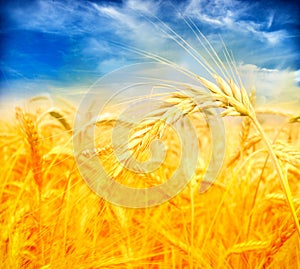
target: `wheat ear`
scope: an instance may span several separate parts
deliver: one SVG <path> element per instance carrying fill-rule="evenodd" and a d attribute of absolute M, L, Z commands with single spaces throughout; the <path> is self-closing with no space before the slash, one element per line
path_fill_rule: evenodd
<path fill-rule="evenodd" d="M 300 153 L 299 151 L 295 151 L 293 147 L 292 148 L 289 144 L 283 143 L 277 143 L 277 144 L 273 146 L 275 151 L 276 155 L 280 160 L 290 164 L 298 168 L 300 167 Z"/>
<path fill-rule="evenodd" d="M 190 114 L 197 112 L 201 109 L 206 109 L 210 108 L 215 107 L 221 103 L 219 102 L 212 102 L 211 97 L 205 94 L 201 94 L 192 89 L 186 89 L 186 93 L 190 93 L 186 95 L 179 92 L 174 92 L 170 94 L 170 96 L 166 97 L 161 107 L 154 111 L 150 113 L 143 119 L 141 123 L 136 126 L 132 135 L 130 136 L 128 144 L 128 149 L 136 155 L 142 153 L 145 149 L 149 148 L 150 144 L 153 139 L 161 139 L 164 133 L 166 126 L 170 124 L 171 125 L 175 123 L 183 117 Z M 122 146 L 126 149 L 126 145 Z"/>
<path fill-rule="evenodd" d="M 24 135 L 25 140 L 29 146 L 30 148 L 30 152 L 32 169 L 35 182 L 39 189 L 39 191 L 41 191 L 43 182 L 42 165 L 42 159 L 40 153 L 39 146 L 40 140 L 39 142 L 38 130 L 36 121 L 33 120 L 28 113 L 24 113 L 22 109 L 20 107 L 16 107 L 16 117 L 20 124 L 23 132 L 25 136 Z"/>
<path fill-rule="evenodd" d="M 266 268 L 271 264 L 273 260 L 273 256 L 277 253 L 286 242 L 288 239 L 292 237 L 296 230 L 295 224 L 293 223 L 292 223 L 286 227 L 286 228 L 279 236 L 272 240 L 270 244 L 269 249 L 266 253 L 266 261 L 262 267 L 262 268 Z"/>
<path fill-rule="evenodd" d="M 269 248 L 269 243 L 266 241 L 256 241 L 253 240 L 249 241 L 236 244 L 228 250 L 227 257 L 230 255 L 235 254 L 241 254 L 245 252 L 263 251 Z"/>
<path fill-rule="evenodd" d="M 243 86 L 238 86 L 234 79 L 234 75 L 229 74 L 221 60 L 212 46 L 200 31 L 198 28 L 194 33 L 199 40 L 200 38 L 197 33 L 197 32 L 203 37 L 207 44 L 208 48 L 202 45 L 212 59 L 216 64 L 223 75 L 224 79 L 220 76 L 216 70 L 204 60 L 199 53 L 192 48 L 188 42 L 187 42 L 173 30 L 169 27 L 166 29 L 170 31 L 162 30 L 168 37 L 172 39 L 190 55 L 202 66 L 203 66 L 214 79 L 216 83 L 214 83 L 175 63 L 163 57 L 137 49 L 131 49 L 136 52 L 136 53 L 152 59 L 171 67 L 185 75 L 199 82 L 210 91 L 213 96 L 214 101 L 218 102 L 220 107 L 225 109 L 222 113 L 223 116 L 248 116 L 254 126 L 261 136 L 272 159 L 278 175 L 294 220 L 300 241 L 300 227 L 292 199 L 292 195 L 288 181 L 282 170 L 281 165 L 275 153 L 271 143 L 265 132 L 259 122 L 256 116 L 256 113 L 249 99 L 247 92 Z M 236 66 L 234 66 L 236 75 L 240 78 Z M 163 26 L 167 26 L 164 23 Z"/>
<path fill-rule="evenodd" d="M 214 75 L 217 85 L 203 78 L 198 77 L 199 81 L 212 93 L 216 100 L 222 102 L 222 107 L 226 110 L 221 114 L 224 116 L 229 115 L 233 116 L 237 115 L 248 116 L 251 120 L 256 129 L 261 136 L 265 144 L 272 159 L 278 175 L 280 179 L 282 187 L 284 191 L 286 196 L 287 202 L 291 211 L 300 240 L 300 227 L 295 208 L 292 198 L 292 194 L 287 178 L 284 174 L 277 156 L 272 145 L 270 141 L 258 120 L 254 109 L 250 102 L 248 95 L 243 87 L 239 88 L 230 78 L 227 82 L 218 75 Z"/>

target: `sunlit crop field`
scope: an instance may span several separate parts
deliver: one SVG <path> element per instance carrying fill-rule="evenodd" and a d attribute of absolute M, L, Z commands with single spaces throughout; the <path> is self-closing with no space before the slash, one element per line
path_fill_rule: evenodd
<path fill-rule="evenodd" d="M 113 1 L 6 1 L 0 16 L 5 16 L 0 32 L 4 55 L 1 59 L 0 104 L 0 269 L 92 269 L 113 268 L 136 269 L 140 268 L 239 269 L 283 269 L 300 268 L 300 155 L 299 48 L 299 25 L 297 4 L 292 1 L 274 1 L 269 6 L 257 1 L 141 1 L 135 0 Z"/>
<path fill-rule="evenodd" d="M 190 182 L 181 193 L 163 204 L 148 208 L 136 209 L 113 205 L 95 194 L 87 185 L 78 172 L 74 158 L 72 141 L 74 117 L 77 107 L 70 102 L 57 98 L 53 100 L 38 96 L 7 112 L 1 116 L 0 149 L 1 167 L 0 171 L 1 223 L 0 268 L 216 268 L 300 268 L 299 238 L 291 208 L 287 201 L 286 188 L 281 182 L 269 152 L 261 136 L 247 116 L 237 117 L 224 117 L 226 136 L 226 152 L 221 173 L 205 193 L 198 192 L 209 161 L 211 140 L 208 128 L 203 118 L 194 117 L 193 121 L 198 135 L 200 152 L 196 171 Z M 300 172 L 299 167 L 300 135 L 299 116 L 273 109 L 265 111 L 257 106 L 258 120 L 270 141 L 284 177 L 288 180 L 294 212 L 300 219 Z M 94 151 L 105 168 L 118 181 L 128 186 L 149 187 L 168 181 L 180 158 L 179 143 L 172 131 L 165 132 L 160 138 L 169 146 L 165 160 L 160 168 L 150 173 L 138 174 L 116 168 L 110 137 L 113 123 L 98 123 L 96 127 L 97 150 Z M 85 152 L 86 157 L 91 153 Z"/>

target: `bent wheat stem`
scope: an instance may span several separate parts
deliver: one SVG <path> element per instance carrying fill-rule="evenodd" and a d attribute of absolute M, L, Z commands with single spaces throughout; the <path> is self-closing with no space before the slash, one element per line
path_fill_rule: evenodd
<path fill-rule="evenodd" d="M 295 224 L 298 235 L 299 242 L 300 244 L 300 227 L 299 223 L 294 204 L 292 199 L 292 195 L 290 187 L 287 178 L 283 173 L 280 163 L 275 153 L 271 144 L 264 131 L 262 127 L 258 121 L 255 115 L 250 115 L 250 117 L 255 127 L 262 137 L 263 140 L 273 161 L 276 170 L 281 182 L 282 187 L 284 191 L 287 201 L 289 207 L 291 211 Z"/>
<path fill-rule="evenodd" d="M 248 116 L 261 136 L 266 146 L 275 166 L 276 171 L 278 175 L 284 192 L 286 196 L 288 205 L 291 211 L 296 227 L 299 237 L 299 243 L 300 241 L 300 227 L 292 199 L 292 195 L 288 181 L 286 177 L 283 173 L 280 163 L 276 155 L 271 143 L 257 119 L 255 111 L 244 88 L 242 87 L 238 87 L 233 81 L 229 79 L 228 83 L 216 74 L 214 77 L 217 83 L 217 85 L 201 77 L 198 78 L 202 85 L 206 87 L 213 95 L 217 101 L 219 101 L 223 103 L 222 107 L 226 109 L 223 113 L 223 116 L 228 115 L 236 116 L 237 115 Z"/>

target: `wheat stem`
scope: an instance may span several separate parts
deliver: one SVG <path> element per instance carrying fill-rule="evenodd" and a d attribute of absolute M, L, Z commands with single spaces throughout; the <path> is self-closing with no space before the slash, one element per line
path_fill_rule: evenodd
<path fill-rule="evenodd" d="M 257 130 L 261 135 L 264 142 L 268 149 L 270 155 L 272 159 L 275 166 L 275 168 L 280 179 L 284 192 L 286 196 L 287 202 L 292 214 L 293 218 L 295 222 L 296 229 L 298 233 L 299 238 L 299 244 L 300 242 L 300 227 L 296 212 L 293 201 L 292 200 L 292 195 L 288 181 L 286 177 L 283 173 L 281 166 L 271 144 L 264 131 L 257 119 L 255 115 L 250 115 L 251 118 L 253 123 Z"/>

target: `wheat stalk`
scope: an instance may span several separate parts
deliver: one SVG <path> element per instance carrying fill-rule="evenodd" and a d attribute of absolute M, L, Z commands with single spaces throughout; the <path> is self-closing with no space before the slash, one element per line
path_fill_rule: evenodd
<path fill-rule="evenodd" d="M 300 153 L 299 151 L 295 151 L 293 147 L 286 143 L 282 143 L 278 142 L 273 146 L 277 157 L 281 160 L 290 164 L 298 168 L 300 167 Z"/>
<path fill-rule="evenodd" d="M 156 110 L 148 114 L 138 125 L 134 127 L 131 135 L 127 144 L 120 147 L 126 149 L 126 147 L 133 153 L 136 158 L 146 150 L 148 149 L 153 139 L 161 139 L 167 126 L 172 125 L 181 119 L 181 118 L 191 114 L 199 112 L 199 110 L 206 110 L 215 107 L 220 103 L 211 101 L 211 96 L 204 94 L 200 94 L 192 89 L 187 89 L 185 93 L 190 93 L 190 95 L 183 94 L 179 92 L 175 92 L 166 97 L 162 106 Z"/>
<path fill-rule="evenodd" d="M 72 129 L 70 125 L 66 119 L 58 109 L 52 108 L 49 112 L 50 115 L 58 120 L 68 132 L 69 131 Z"/>
<path fill-rule="evenodd" d="M 258 143 L 260 142 L 262 138 L 258 135 L 253 135 L 245 141 L 243 143 L 243 148 L 236 153 L 229 161 L 227 165 L 230 166 L 234 164 L 240 157 L 243 151 L 244 152 L 245 152 L 252 147 L 253 147 Z"/>
<path fill-rule="evenodd" d="M 245 252 L 264 251 L 269 248 L 269 242 L 265 241 L 258 241 L 253 240 L 249 241 L 236 244 L 230 248 L 227 254 L 227 256 L 234 254 L 241 254 Z"/>
<path fill-rule="evenodd" d="M 272 194 L 267 194 L 265 198 L 267 200 L 273 200 L 283 202 L 285 201 L 285 197 L 284 194 L 280 193 L 270 193 Z M 300 206 L 300 198 L 293 198 L 293 201 L 295 205 Z"/>
<path fill-rule="evenodd" d="M 248 137 L 250 132 L 251 122 L 250 118 L 248 117 L 243 117 L 242 122 L 242 127 L 240 135 L 242 150 L 244 151 L 243 147 Z M 250 93 L 250 95 L 249 99 L 252 105 L 253 107 L 255 103 L 255 101 L 256 95 L 255 97 L 256 92 L 255 88 L 253 88 Z"/>
<path fill-rule="evenodd" d="M 283 170 L 270 140 L 267 136 L 258 119 L 254 108 L 245 89 L 240 80 L 240 86 L 235 80 L 233 75 L 231 76 L 210 43 L 205 39 L 211 51 L 209 54 L 222 72 L 221 71 L 222 76 L 210 65 L 206 62 L 203 62 L 203 59 L 200 54 L 194 51 L 188 43 L 171 29 L 167 26 L 167 30 L 171 30 L 171 34 L 168 34 L 166 30 L 162 30 L 165 33 L 194 58 L 198 63 L 204 67 L 216 82 L 212 82 L 169 60 L 163 57 L 137 49 L 133 50 L 137 53 L 152 59 L 171 67 L 197 81 L 203 86 L 209 90 L 218 107 L 225 109 L 221 114 L 223 116 L 248 116 L 253 125 L 258 132 L 268 151 L 274 164 L 277 173 L 286 197 L 299 237 L 300 242 L 300 225 L 295 211 L 295 207 L 292 200 L 292 195 L 288 180 L 284 174 Z M 141 144 L 142 138 L 138 138 L 132 145 L 137 146 Z M 157 136 L 159 128 L 157 130 L 153 131 L 154 137 Z M 236 75 L 239 77 L 236 67 L 234 66 Z M 199 41 L 199 36 L 194 32 L 196 36 Z M 199 33 L 203 36 L 200 31 L 196 29 Z M 208 50 L 204 45 L 203 47 L 208 51 Z M 192 106 L 187 106 L 191 109 L 192 109 Z M 298 117 L 294 120 L 297 121 Z"/>
<path fill-rule="evenodd" d="M 264 259 L 265 257 L 266 261 L 263 266 L 262 268 L 266 268 L 272 261 L 273 257 L 281 248 L 286 242 L 288 239 L 292 237 L 296 230 L 294 223 L 293 223 L 289 225 L 284 229 L 283 229 L 279 236 L 269 241 L 259 241 L 251 240 L 249 241 L 236 244 L 232 247 L 231 247 L 227 253 L 226 257 L 227 257 L 233 254 L 242 254 L 246 252 L 265 252 Z"/>
<path fill-rule="evenodd" d="M 275 166 L 278 175 L 280 180 L 287 199 L 287 202 L 290 208 L 296 227 L 300 241 L 300 226 L 292 199 L 292 195 L 288 181 L 282 170 L 281 165 L 270 141 L 258 120 L 257 119 L 255 111 L 251 104 L 247 94 L 243 87 L 239 88 L 230 78 L 227 84 L 219 75 L 214 75 L 217 85 L 205 79 L 198 77 L 200 82 L 211 91 L 216 100 L 222 102 L 222 107 L 225 108 L 225 113 L 222 115 L 241 115 L 248 116 L 259 133 L 266 146 Z"/>
<path fill-rule="evenodd" d="M 274 255 L 277 253 L 288 240 L 289 239 L 293 236 L 296 231 L 296 227 L 294 223 L 290 223 L 285 229 L 282 229 L 280 235 L 271 240 L 268 250 L 266 252 L 265 257 L 266 261 L 263 265 L 262 268 L 266 268 L 272 263 Z"/>
<path fill-rule="evenodd" d="M 93 156 L 98 155 L 109 154 L 107 153 L 111 154 L 112 150 L 112 146 L 110 145 L 108 145 L 104 147 L 99 147 L 91 149 L 86 149 L 80 153 L 82 154 L 82 155 L 87 158 L 91 158 Z"/>
<path fill-rule="evenodd" d="M 293 217 L 300 240 L 300 227 L 292 199 L 292 195 L 288 181 L 284 174 L 280 163 L 272 145 L 272 144 L 258 120 L 253 106 L 244 87 L 237 84 L 227 71 L 209 42 L 207 42 L 216 58 L 215 61 L 221 70 L 224 70 L 223 74 L 224 78 L 219 75 L 209 64 L 201 61 L 198 56 L 190 53 L 189 49 L 189 45 L 186 41 L 182 42 L 177 41 L 171 34 L 170 37 L 192 56 L 203 66 L 204 66 L 214 79 L 215 83 L 212 82 L 192 72 L 181 66 L 179 66 L 173 62 L 160 56 L 139 50 L 135 50 L 135 52 L 142 55 L 155 60 L 171 67 L 194 79 L 210 91 L 213 100 L 217 106 L 225 110 L 220 114 L 223 116 L 248 116 L 250 120 L 258 132 L 270 155 L 275 167 L 283 189 L 285 193 L 287 201 Z M 152 134 L 148 136 L 155 137 L 159 136 L 160 131 L 164 129 L 160 126 L 154 126 L 157 121 L 152 119 L 153 128 L 150 129 Z M 136 147 L 142 149 L 143 138 L 137 136 L 132 139 L 131 148 Z M 183 100 L 183 107 L 187 106 L 188 110 L 192 111 L 193 106 L 189 104 L 189 101 Z M 146 125 L 152 123 L 149 119 Z M 175 33 L 176 39 L 179 36 Z M 145 139 L 147 146 L 148 139 Z M 159 116 L 165 116 L 165 114 Z"/>
<path fill-rule="evenodd" d="M 286 229 L 282 229 L 282 231 L 279 236 L 272 240 L 270 244 L 270 250 L 268 251 L 266 256 L 272 256 L 276 254 L 285 243 L 288 239 L 292 237 L 296 230 L 294 223 L 292 223 L 285 228 Z"/>
<path fill-rule="evenodd" d="M 178 238 L 178 237 L 172 234 L 168 231 L 164 229 L 161 229 L 159 232 L 161 236 L 167 240 L 170 244 L 187 254 L 192 254 L 195 260 L 199 263 L 200 263 L 203 261 L 203 257 L 200 255 L 199 254 L 196 248 L 187 244 L 179 239 Z"/>
<path fill-rule="evenodd" d="M 289 122 L 291 123 L 300 122 L 300 115 L 296 115 L 294 116 L 290 116 Z"/>
<path fill-rule="evenodd" d="M 20 107 L 16 107 L 15 112 L 16 110 L 16 117 L 20 124 L 21 129 L 24 135 L 25 140 L 30 149 L 29 152 L 34 180 L 38 188 L 38 199 L 39 206 L 37 210 L 38 232 L 39 236 L 37 240 L 37 246 L 41 249 L 43 244 L 43 240 L 41 236 L 42 234 L 42 217 L 41 219 L 42 212 L 42 208 L 41 204 L 42 198 L 43 176 L 43 170 L 42 172 L 43 166 L 42 157 L 40 153 L 40 139 L 39 139 L 37 123 L 36 118 L 28 113 L 24 113 Z M 41 259 L 42 257 L 42 251 L 41 253 Z"/>
<path fill-rule="evenodd" d="M 24 134 L 24 138 L 30 148 L 30 152 L 32 168 L 33 173 L 35 182 L 39 189 L 39 191 L 41 191 L 43 182 L 42 163 L 42 158 L 41 158 L 39 146 L 40 142 L 38 134 L 38 130 L 36 122 L 32 119 L 28 113 L 24 113 L 22 109 L 20 107 L 16 107 L 16 117 L 18 120 L 21 126 L 22 130 Z"/>

